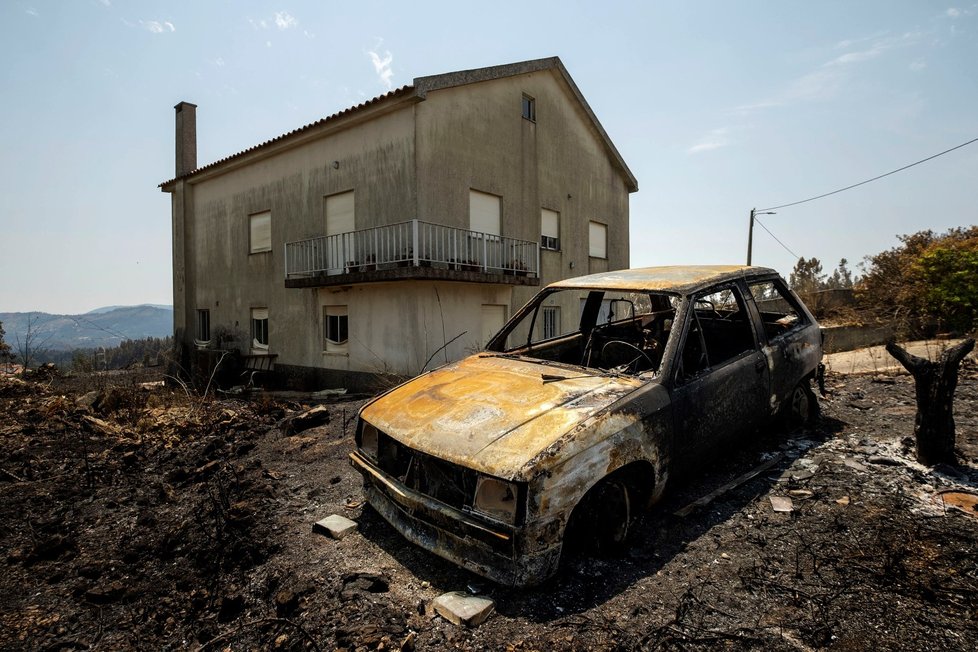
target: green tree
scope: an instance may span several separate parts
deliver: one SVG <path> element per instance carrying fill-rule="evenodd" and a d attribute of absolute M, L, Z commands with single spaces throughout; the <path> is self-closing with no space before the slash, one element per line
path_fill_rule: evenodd
<path fill-rule="evenodd" d="M 815 257 L 808 259 L 801 257 L 796 264 L 789 277 L 789 283 L 792 288 L 800 294 L 808 294 L 824 288 L 825 280 L 825 276 L 821 262 Z"/>
<path fill-rule="evenodd" d="M 853 288 L 854 282 L 852 274 L 848 267 L 848 259 L 842 258 L 838 266 L 833 272 L 831 276 L 824 283 L 825 289 L 849 289 Z"/>
<path fill-rule="evenodd" d="M 928 230 L 899 237 L 901 245 L 867 258 L 865 262 L 866 272 L 857 285 L 858 295 L 863 304 L 885 319 L 891 319 L 913 331 L 919 330 L 922 318 L 938 319 L 945 326 L 965 331 L 973 330 L 978 324 L 978 226 L 954 228 L 940 235 Z"/>

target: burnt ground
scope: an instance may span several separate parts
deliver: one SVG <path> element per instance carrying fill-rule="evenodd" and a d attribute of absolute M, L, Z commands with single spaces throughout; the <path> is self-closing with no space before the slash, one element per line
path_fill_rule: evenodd
<path fill-rule="evenodd" d="M 285 649 L 703 650 L 707 649 L 972 650 L 978 637 L 978 517 L 933 496 L 948 488 L 974 492 L 978 483 L 978 372 L 969 361 L 957 390 L 956 417 L 961 466 L 931 469 L 915 464 L 910 446 L 914 412 L 912 380 L 907 376 L 829 376 L 821 420 L 810 432 L 759 432 L 744 448 L 670 488 L 665 499 L 637 527 L 631 548 L 620 558 L 574 560 L 543 587 L 521 590 L 498 587 L 408 544 L 362 502 L 359 478 L 347 463 L 358 400 L 330 403 L 328 424 L 289 435 L 281 421 L 308 406 L 279 400 L 202 399 L 162 387 L 141 388 L 138 377 L 0 379 L 0 648 L 5 649 Z M 494 598 L 497 612 L 476 629 L 457 628 L 431 613 L 431 599 L 451 590 L 474 590 Z M 680 508 L 778 455 L 774 466 L 684 517 L 674 515 Z M 312 532 L 312 524 L 334 512 L 357 520 L 358 531 L 337 542 Z M 774 512 L 771 497 L 791 498 L 792 512 Z"/>

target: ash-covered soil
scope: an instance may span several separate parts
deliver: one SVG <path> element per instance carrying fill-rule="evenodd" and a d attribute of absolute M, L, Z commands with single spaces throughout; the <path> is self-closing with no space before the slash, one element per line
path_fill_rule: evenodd
<path fill-rule="evenodd" d="M 327 403 L 328 423 L 305 430 L 286 423 L 311 405 L 275 400 L 201 399 L 130 376 L 65 378 L 54 372 L 25 381 L 0 377 L 0 645 L 11 650 L 230 649 L 330 650 L 339 649 L 598 650 L 827 649 L 974 650 L 978 634 L 978 513 L 957 508 L 943 490 L 978 491 L 978 372 L 967 362 L 956 394 L 956 417 L 961 466 L 930 469 L 913 462 L 914 387 L 909 376 L 829 376 L 818 427 L 804 433 L 763 432 L 746 438 L 743 447 L 670 488 L 664 501 L 642 520 L 624 557 L 572 560 L 553 581 L 525 591 L 492 585 L 406 542 L 362 502 L 359 477 L 347 463 L 358 400 Z M 473 630 L 451 625 L 432 612 L 431 600 L 453 590 L 480 592 L 495 600 L 495 614 Z M 358 531 L 337 542 L 312 532 L 313 523 L 335 512 L 358 521 Z M 685 516 L 674 512 L 775 457 L 772 467 Z M 771 498 L 790 499 L 791 512 L 776 512 Z"/>

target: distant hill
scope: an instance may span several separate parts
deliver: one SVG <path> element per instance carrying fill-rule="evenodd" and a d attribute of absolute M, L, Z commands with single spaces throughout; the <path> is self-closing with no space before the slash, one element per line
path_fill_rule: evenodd
<path fill-rule="evenodd" d="M 173 311 L 171 306 L 139 305 L 102 308 L 79 315 L 54 315 L 40 312 L 20 313 L 0 313 L 0 320 L 5 331 L 4 339 L 16 353 L 18 338 L 24 342 L 29 326 L 29 320 L 33 320 L 34 341 L 37 347 L 53 351 L 116 346 L 124 340 L 152 337 L 165 337 L 173 334 Z"/>

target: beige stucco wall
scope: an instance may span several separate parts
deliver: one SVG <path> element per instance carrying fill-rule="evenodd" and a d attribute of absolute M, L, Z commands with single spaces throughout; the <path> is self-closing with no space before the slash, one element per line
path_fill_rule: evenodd
<path fill-rule="evenodd" d="M 306 343 L 318 348 L 318 366 L 337 369 L 409 376 L 420 373 L 427 360 L 436 353 L 428 368 L 439 366 L 447 360 L 456 360 L 479 350 L 486 344 L 482 340 L 482 305 L 510 305 L 511 286 L 470 283 L 415 281 L 365 284 L 339 289 L 323 288 L 318 291 L 319 306 L 347 306 L 349 323 L 348 353 L 344 354 L 324 353 L 322 349 L 321 329 L 314 331 L 312 341 Z M 435 353 L 452 339 L 442 352 Z"/>
<path fill-rule="evenodd" d="M 418 203 L 419 219 L 429 219 L 468 228 L 468 196 L 470 188 L 502 196 L 502 235 L 539 242 L 541 207 L 560 212 L 560 252 L 541 251 L 542 285 L 567 277 L 628 267 L 628 192 L 620 171 L 614 166 L 597 133 L 566 85 L 550 70 L 428 92 L 426 100 L 415 107 L 417 117 Z M 588 223 L 592 220 L 608 224 L 608 260 L 588 258 Z M 522 119 L 522 98 L 524 93 L 536 99 L 536 122 Z M 521 287 L 513 290 L 513 309 L 520 307 L 539 288 Z"/>
<path fill-rule="evenodd" d="M 354 189 L 357 229 L 409 219 L 414 212 L 413 119 L 410 110 L 402 110 L 258 161 L 219 176 L 192 184 L 193 214 L 186 229 L 192 243 L 192 264 L 186 265 L 187 286 L 192 292 L 196 309 L 210 309 L 212 333 L 221 326 L 239 330 L 245 342 L 249 339 L 251 307 L 269 308 L 269 352 L 279 354 L 278 363 L 303 365 L 321 362 L 319 344 L 311 344 L 305 334 L 320 332 L 317 290 L 285 289 L 284 243 L 325 233 L 324 201 L 325 196 Z M 249 215 L 270 209 L 272 251 L 249 254 Z M 186 313 L 187 333 L 194 334 L 195 309 Z"/>
<path fill-rule="evenodd" d="M 286 289 L 284 243 L 325 234 L 324 197 L 353 189 L 357 230 L 416 218 L 468 229 L 470 189 L 502 196 L 502 235 L 539 243 L 541 207 L 560 213 L 560 252 L 540 251 L 542 284 L 563 278 L 628 266 L 628 191 L 621 171 L 614 165 L 602 141 L 566 84 L 552 70 L 533 73 L 428 92 L 425 100 L 399 99 L 368 121 L 361 112 L 352 114 L 360 122 L 343 129 L 343 118 L 327 122 L 333 132 L 267 156 L 269 147 L 174 184 L 174 257 L 175 321 L 189 344 L 195 333 L 196 309 L 210 309 L 212 337 L 222 328 L 236 332 L 242 345 L 250 341 L 250 308 L 261 307 L 269 310 L 269 350 L 281 364 L 355 371 L 414 374 L 437 348 L 462 331 L 468 332 L 445 349 L 451 360 L 483 347 L 482 305 L 505 305 L 507 318 L 540 288 L 471 283 L 404 281 L 339 288 Z M 348 355 L 323 354 L 322 306 L 348 305 L 351 337 Z M 249 214 L 271 210 L 271 252 L 249 254 Z M 588 221 L 608 223 L 608 260 L 588 258 Z M 536 123 L 521 118 L 523 92 L 536 100 Z M 564 319 L 577 319 L 570 306 Z"/>

